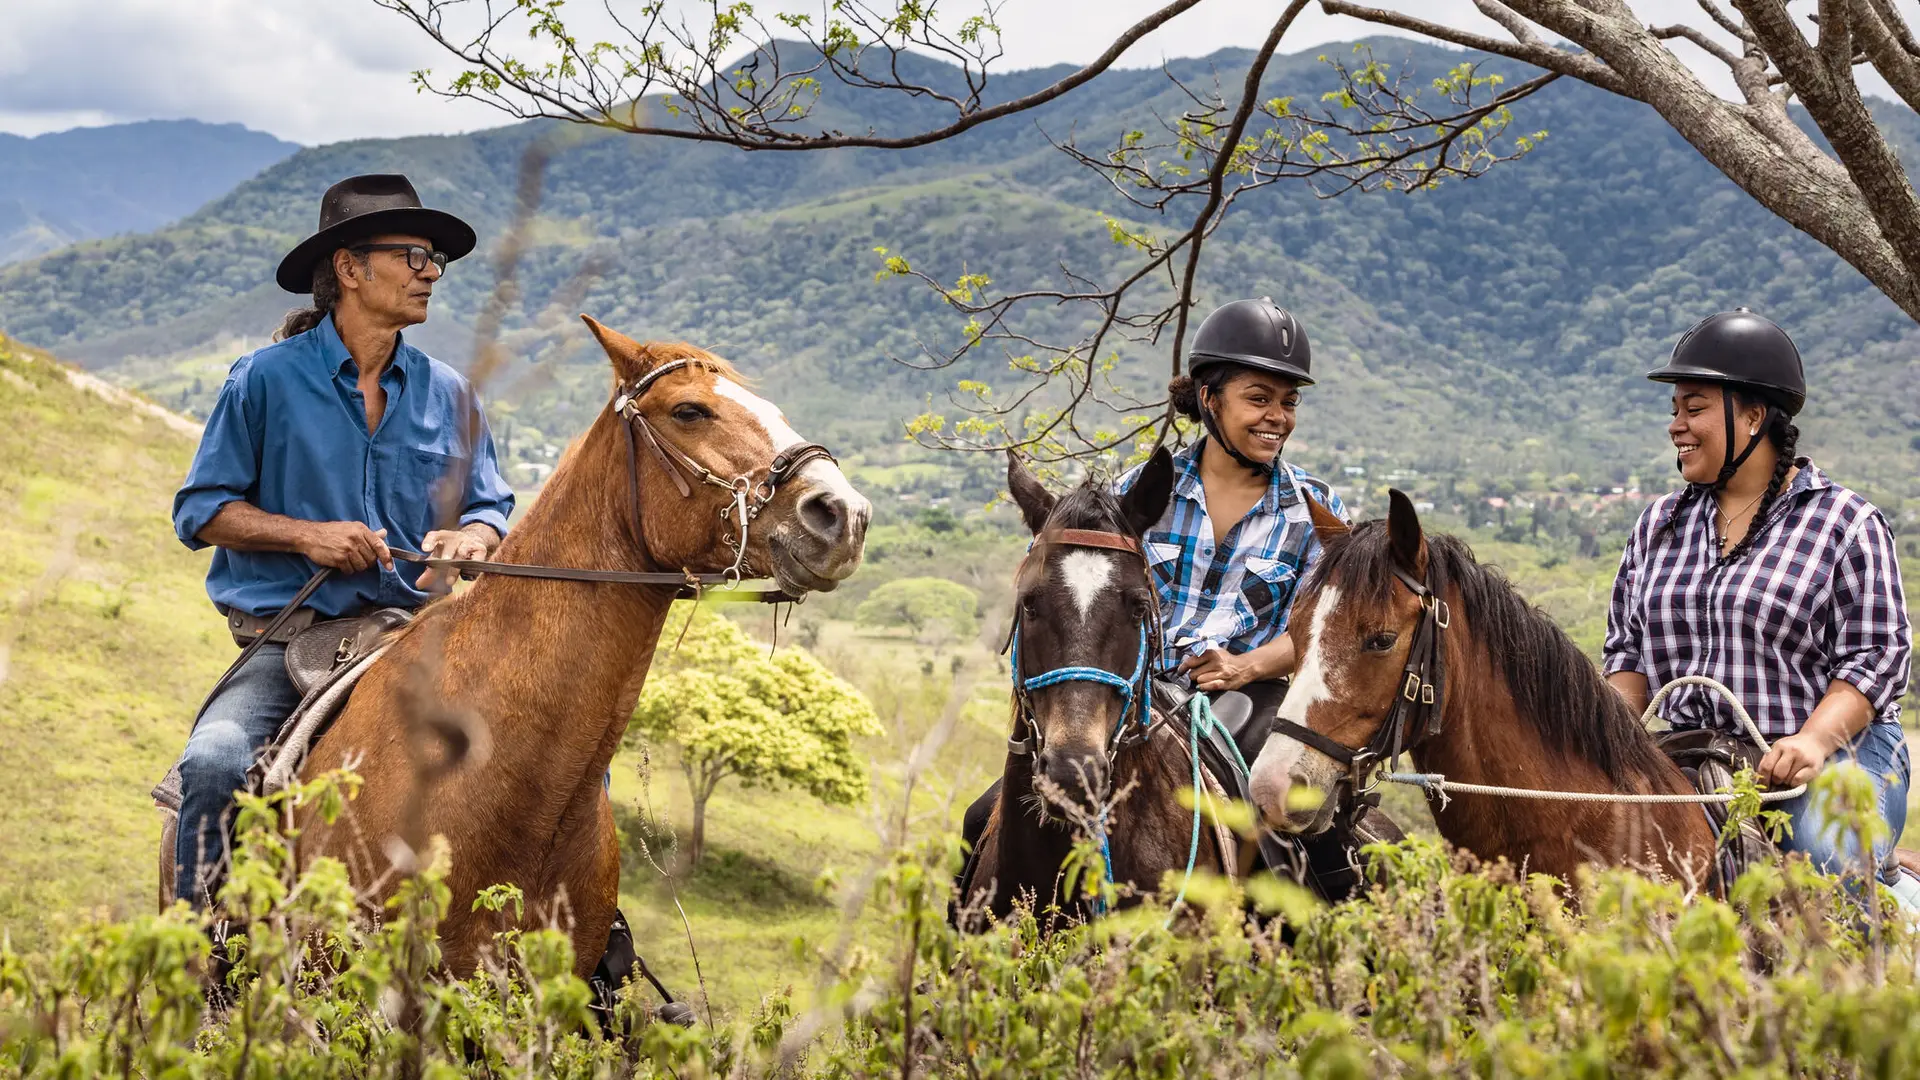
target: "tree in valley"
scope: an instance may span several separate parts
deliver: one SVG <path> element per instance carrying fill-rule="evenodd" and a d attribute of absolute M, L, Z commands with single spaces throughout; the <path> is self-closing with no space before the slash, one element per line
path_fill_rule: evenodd
<path fill-rule="evenodd" d="M 704 855 L 706 807 L 722 781 L 733 778 L 745 786 L 790 787 L 832 805 L 850 805 L 868 789 L 866 757 L 855 749 L 857 740 L 883 733 L 871 705 L 858 691 L 808 655 L 789 646 L 769 654 L 734 623 L 707 610 L 698 609 L 676 651 L 657 660 L 634 712 L 632 733 L 651 741 L 676 745 L 692 796 L 693 813 L 688 860 L 696 865 Z"/>
<path fill-rule="evenodd" d="M 858 625 L 876 627 L 905 627 L 918 638 L 938 647 L 950 641 L 968 639 L 977 632 L 978 594 L 971 588 L 942 578 L 910 577 L 888 582 L 878 587 L 857 607 L 855 616 Z"/>

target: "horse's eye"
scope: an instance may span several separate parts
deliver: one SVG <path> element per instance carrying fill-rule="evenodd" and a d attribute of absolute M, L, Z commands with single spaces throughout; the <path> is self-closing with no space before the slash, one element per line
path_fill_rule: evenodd
<path fill-rule="evenodd" d="M 690 402 L 677 405 L 672 412 L 674 419 L 683 423 L 692 423 L 710 417 L 710 413 L 702 406 Z"/>
<path fill-rule="evenodd" d="M 1390 651 L 1397 641 L 1397 633 L 1390 631 L 1383 631 L 1369 636 L 1364 643 L 1364 647 L 1367 651 L 1384 653 Z"/>
<path fill-rule="evenodd" d="M 1019 603 L 1020 613 L 1027 618 L 1038 618 L 1037 607 L 1031 594 L 1020 598 Z"/>
<path fill-rule="evenodd" d="M 1138 622 L 1144 621 L 1150 615 L 1150 602 L 1147 596 L 1142 594 L 1134 596 L 1129 599 L 1129 613 L 1133 621 Z"/>

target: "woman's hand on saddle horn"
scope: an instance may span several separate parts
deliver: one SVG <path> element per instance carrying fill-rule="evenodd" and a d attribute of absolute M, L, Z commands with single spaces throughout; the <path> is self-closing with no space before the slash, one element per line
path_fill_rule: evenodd
<path fill-rule="evenodd" d="M 463 530 L 437 530 L 427 533 L 422 542 L 424 553 L 435 559 L 476 560 L 483 561 L 489 557 L 490 549 L 486 541 L 470 532 Z M 428 567 L 417 580 L 416 587 L 424 591 L 433 592 L 448 591 L 459 576 L 459 572 L 452 568 L 440 568 Z"/>
<path fill-rule="evenodd" d="M 1188 674 L 1195 688 L 1207 692 L 1213 692 L 1238 689 L 1261 677 L 1258 665 L 1250 659 L 1252 654 L 1231 654 L 1220 648 L 1213 648 L 1200 655 L 1188 657 L 1180 663 L 1178 670 Z"/>

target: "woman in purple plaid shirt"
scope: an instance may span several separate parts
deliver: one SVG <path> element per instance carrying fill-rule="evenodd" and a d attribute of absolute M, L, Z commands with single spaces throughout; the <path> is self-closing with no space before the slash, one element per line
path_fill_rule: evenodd
<path fill-rule="evenodd" d="M 1636 709 L 1645 709 L 1651 690 L 1687 674 L 1713 677 L 1736 694 L 1772 744 L 1756 771 L 1776 789 L 1805 783 L 1827 764 L 1856 763 L 1872 778 L 1889 835 L 1874 843 L 1874 864 L 1883 881 L 1900 882 L 1892 848 L 1904 826 L 1911 767 L 1898 714 L 1910 671 L 1911 633 L 1891 531 L 1881 513 L 1863 497 L 1833 482 L 1796 450 L 1798 431 L 1792 420 L 1806 400 L 1798 351 L 1782 329 L 1741 308 L 1709 317 L 1682 336 L 1668 363 L 1648 376 L 1673 385 L 1673 419 L 1668 428 L 1687 487 L 1654 501 L 1640 518 L 1621 561 L 1613 592 L 1603 656 L 1608 679 Z M 1857 837 L 1824 818 L 1806 795 L 1778 806 L 1792 814 L 1792 832 L 1782 845 L 1835 874 L 1860 866 Z M 1676 727 L 1715 727 L 1739 734 L 1740 725 L 1725 699 L 1704 687 L 1686 686 L 1667 697 L 1661 712 Z"/>

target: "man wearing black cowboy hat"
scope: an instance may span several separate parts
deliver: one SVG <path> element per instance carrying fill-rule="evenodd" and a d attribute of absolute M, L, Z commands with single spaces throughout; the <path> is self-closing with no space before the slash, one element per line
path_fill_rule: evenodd
<path fill-rule="evenodd" d="M 433 290 L 448 263 L 474 250 L 473 228 L 449 213 L 424 207 L 405 176 L 369 174 L 340 181 L 322 196 L 318 231 L 295 247 L 278 266 L 277 282 L 290 293 L 313 293 L 313 306 L 291 312 L 270 345 L 239 359 L 230 370 L 172 513 L 178 537 L 191 549 L 215 546 L 207 590 L 241 645 L 254 640 L 322 566 L 332 572 L 275 635 L 219 686 L 194 727 L 181 760 L 176 895 L 199 907 L 207 902 L 226 850 L 228 808 L 259 748 L 271 738 L 300 699 L 285 673 L 283 639 L 317 619 L 347 618 L 385 607 L 416 608 L 452 582 L 412 563 L 396 563 L 389 547 L 451 558 L 486 558 L 499 542 L 514 504 L 476 398 L 463 376 L 404 341 L 401 330 L 425 321 Z"/>

